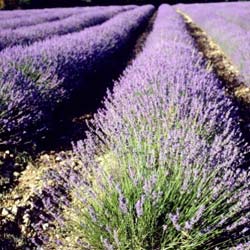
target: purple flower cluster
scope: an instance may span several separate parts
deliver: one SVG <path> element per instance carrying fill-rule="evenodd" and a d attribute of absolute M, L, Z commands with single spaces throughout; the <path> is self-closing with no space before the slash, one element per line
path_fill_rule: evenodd
<path fill-rule="evenodd" d="M 180 214 L 178 207 L 176 213 L 177 214 L 173 214 L 171 213 L 170 212 L 169 217 L 174 227 L 177 231 L 181 231 L 181 228 L 179 224 Z"/>
<path fill-rule="evenodd" d="M 190 239 L 203 234 L 201 242 L 193 241 L 189 244 L 205 249 L 206 245 L 214 246 L 231 247 L 234 243 L 228 241 L 230 237 L 235 241 L 248 239 L 250 218 L 249 173 L 239 167 L 244 162 L 245 144 L 241 137 L 238 121 L 237 109 L 227 95 L 220 82 L 204 61 L 187 31 L 183 20 L 170 6 L 162 5 L 159 9 L 152 32 L 147 40 L 143 51 L 125 71 L 119 82 L 116 82 L 113 93 L 109 92 L 104 102 L 105 107 L 99 110 L 93 121 L 93 133 L 89 132 L 85 141 L 77 144 L 74 149 L 75 153 L 82 163 L 83 169 L 77 174 L 87 182 L 79 185 L 79 189 L 85 193 L 94 192 L 93 198 L 97 199 L 98 195 L 95 191 L 97 186 L 101 186 L 101 182 L 97 182 L 93 189 L 92 183 L 87 181 L 90 175 L 97 177 L 104 167 L 98 160 L 100 155 L 106 155 L 112 152 L 111 165 L 119 169 L 121 173 L 127 172 L 135 188 L 139 192 L 130 211 L 139 220 L 131 220 L 136 224 L 131 226 L 135 231 L 137 221 L 141 221 L 146 213 L 144 209 L 145 205 L 149 206 L 151 192 L 157 182 L 155 175 L 160 168 L 163 172 L 158 177 L 166 176 L 166 183 L 171 187 L 178 190 L 178 197 L 165 196 L 171 190 L 154 190 L 155 197 L 152 202 L 156 212 L 159 207 L 159 201 L 163 202 L 157 223 L 157 227 L 152 237 L 160 238 L 158 228 L 167 229 L 172 226 L 176 229 L 174 233 L 178 243 L 167 242 L 163 236 L 162 243 L 171 245 L 175 250 L 183 247 L 181 240 L 186 243 Z M 105 193 L 111 196 L 112 186 L 119 185 L 121 189 L 117 204 L 122 215 L 126 204 L 132 201 L 124 194 L 127 182 L 122 186 L 123 178 L 112 169 L 109 173 L 110 184 Z M 176 176 L 177 180 L 175 185 L 167 182 L 169 176 Z M 192 216 L 188 216 L 184 211 L 192 211 Z M 193 203 L 187 203 L 190 197 L 194 198 Z M 120 227 L 111 223 L 106 226 Z M 183 240 L 183 231 L 188 237 Z M 104 237 L 110 244 L 112 239 Z M 125 162 L 128 169 L 123 170 Z M 108 211 L 102 211 L 107 217 Z M 146 181 L 145 174 L 150 175 Z M 141 227 L 137 232 L 139 237 Z M 198 187 L 194 193 L 194 186 Z M 155 229 L 150 228 L 150 232 Z"/>
<path fill-rule="evenodd" d="M 100 10 L 96 8 L 93 10 L 85 11 L 81 11 L 84 13 L 78 13 L 69 17 L 57 21 L 51 22 L 44 22 L 40 24 L 24 27 L 14 30 L 4 30 L 0 32 L 0 50 L 1 50 L 7 47 L 11 47 L 17 45 L 29 45 L 37 41 L 51 38 L 53 36 L 76 32 L 88 27 L 96 25 L 101 23 L 111 18 L 116 14 L 120 12 L 129 9 L 125 7 L 107 7 L 104 9 L 100 7 Z"/>
<path fill-rule="evenodd" d="M 142 216 L 143 214 L 143 206 L 145 201 L 145 197 L 143 194 L 138 201 L 137 201 L 135 205 L 136 213 L 136 214 L 138 218 Z"/>
<path fill-rule="evenodd" d="M 188 14 L 200 27 L 204 29 L 207 33 L 222 48 L 225 53 L 232 61 L 243 77 L 247 85 L 250 86 L 250 74 L 249 70 L 250 64 L 250 46 L 249 42 L 250 36 L 250 7 L 249 9 L 250 4 L 246 2 L 238 2 L 236 3 L 229 3 L 199 4 L 184 5 L 184 4 L 177 5 L 176 7 Z"/>
<path fill-rule="evenodd" d="M 53 113 L 59 104 L 70 98 L 72 92 L 76 91 L 80 88 L 85 88 L 85 93 L 83 90 L 83 98 L 89 94 L 86 90 L 99 73 L 103 77 L 121 64 L 120 55 L 130 49 L 129 44 L 132 43 L 153 12 L 154 8 L 149 5 L 130 10 L 120 14 L 101 25 L 89 28 L 81 32 L 61 36 L 35 43 L 27 47 L 17 46 L 5 50 L 0 53 L 0 74 L 1 78 L 0 89 L 0 144 L 9 144 L 22 143 L 27 140 L 47 131 L 53 123 Z M 116 13 L 118 8 L 114 7 Z"/>

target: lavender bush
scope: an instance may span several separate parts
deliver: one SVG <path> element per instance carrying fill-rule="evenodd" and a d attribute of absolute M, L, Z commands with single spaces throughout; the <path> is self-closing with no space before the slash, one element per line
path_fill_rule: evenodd
<path fill-rule="evenodd" d="M 83 98 L 87 98 L 90 93 L 88 91 L 97 75 L 104 78 L 109 74 L 112 75 L 112 71 L 116 70 L 121 63 L 121 54 L 127 53 L 130 48 L 130 43 L 132 43 L 146 23 L 148 19 L 152 14 L 154 8 L 151 6 L 143 6 L 118 15 L 110 20 L 101 25 L 87 29 L 81 32 L 58 37 L 35 43 L 28 47 L 24 48 L 21 46 L 7 49 L 0 53 L 0 75 L 1 79 L 0 90 L 0 144 L 4 145 L 15 144 L 22 144 L 41 135 L 52 127 L 55 121 L 54 111 L 58 108 L 60 104 L 69 99 L 72 93 L 77 91 L 81 88 Z"/>
<path fill-rule="evenodd" d="M 14 30 L 4 30 L 0 32 L 0 50 L 1 50 L 7 47 L 11 47 L 17 45 L 29 45 L 37 41 L 51 38 L 52 36 L 59 35 L 63 35 L 69 33 L 76 32 L 88 27 L 99 24 L 107 20 L 120 12 L 131 8 L 129 7 L 107 7 L 104 9 L 100 7 L 100 9 L 95 8 L 90 11 L 81 11 L 84 13 L 72 15 L 70 17 L 60 20 L 52 22 L 44 22 L 40 24 L 24 27 Z"/>
<path fill-rule="evenodd" d="M 231 3 L 227 4 L 209 4 L 204 5 L 200 4 L 194 5 L 177 5 L 177 7 L 187 13 L 200 27 L 204 29 L 207 33 L 223 50 L 232 61 L 243 77 L 247 85 L 250 86 L 250 75 L 249 71 L 250 63 L 250 50 L 249 45 L 250 31 L 249 18 L 250 14 L 249 3 Z"/>
<path fill-rule="evenodd" d="M 93 125 L 84 142 L 78 142 L 74 147 L 75 157 L 63 163 L 61 176 L 70 195 L 69 203 L 64 204 L 64 213 L 59 216 L 56 212 L 54 217 L 58 222 L 57 228 L 46 239 L 48 245 L 54 245 L 58 249 L 103 249 L 107 250 L 142 249 L 240 249 L 249 239 L 250 228 L 249 195 L 249 173 L 239 167 L 244 161 L 244 151 L 246 146 L 239 131 L 237 111 L 216 77 L 209 69 L 199 54 L 185 28 L 185 24 L 170 6 L 162 5 L 159 9 L 154 26 L 143 51 L 126 71 L 114 88 L 113 94 L 109 92 L 104 103 L 106 107 L 98 112 L 93 121 Z M 78 167 L 72 167 L 74 161 L 78 162 Z M 45 200 L 47 205 L 53 201 Z"/>

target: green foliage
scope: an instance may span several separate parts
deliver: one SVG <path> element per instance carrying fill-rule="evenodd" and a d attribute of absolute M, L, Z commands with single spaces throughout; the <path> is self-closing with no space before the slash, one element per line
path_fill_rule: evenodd
<path fill-rule="evenodd" d="M 217 246 L 223 248 L 223 243 L 211 243 L 223 233 L 223 228 L 218 226 L 222 219 L 234 221 L 233 202 L 225 202 L 233 194 L 226 191 L 214 198 L 214 180 L 220 169 L 212 169 L 206 173 L 207 158 L 203 163 L 186 164 L 180 153 L 169 150 L 164 159 L 160 159 L 161 141 L 162 136 L 168 137 L 168 133 L 172 130 L 187 130 L 187 135 L 181 138 L 179 148 L 180 152 L 185 146 L 185 141 L 191 127 L 195 127 L 195 131 L 205 130 L 195 126 L 194 120 L 187 120 L 182 123 L 175 122 L 175 112 L 171 107 L 167 116 L 169 120 L 169 127 L 164 129 L 159 122 L 150 128 L 154 131 L 154 139 L 147 137 L 144 141 L 138 140 L 135 130 L 132 126 L 130 135 L 125 138 L 121 138 L 121 144 L 126 145 L 117 152 L 109 151 L 106 155 L 96 158 L 100 168 L 91 170 L 91 174 L 83 177 L 91 186 L 76 186 L 72 192 L 72 202 L 70 206 L 65 208 L 65 222 L 64 227 L 57 227 L 56 235 L 63 246 L 72 247 L 76 249 L 85 249 L 140 250 L 147 249 L 168 250 L 183 249 L 187 250 L 202 249 L 213 249 Z M 141 120 L 140 123 L 148 123 Z"/>

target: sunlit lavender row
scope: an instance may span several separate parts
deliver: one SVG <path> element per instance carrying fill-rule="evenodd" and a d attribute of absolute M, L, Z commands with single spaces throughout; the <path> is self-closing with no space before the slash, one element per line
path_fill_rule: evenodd
<path fill-rule="evenodd" d="M 73 16 L 71 13 L 70 17 L 63 18 L 63 19 L 51 22 L 43 22 L 40 24 L 34 25 L 13 30 L 6 30 L 0 31 L 0 50 L 1 50 L 7 47 L 11 47 L 17 45 L 29 45 L 37 41 L 51 38 L 53 36 L 58 35 L 62 35 L 79 31 L 90 26 L 98 25 L 109 19 L 120 12 L 131 9 L 130 5 L 129 7 L 106 7 L 104 10 L 102 7 L 84 11 L 84 8 L 80 11 L 78 10 Z M 34 20 L 33 16 L 31 19 Z"/>
<path fill-rule="evenodd" d="M 211 249 L 247 249 L 249 237 L 249 172 L 239 167 L 245 162 L 244 154 L 247 146 L 240 133 L 238 111 L 226 93 L 221 83 L 211 71 L 196 49 L 193 41 L 187 32 L 183 20 L 169 5 L 161 5 L 153 27 L 142 52 L 125 71 L 119 81 L 115 83 L 113 93 L 109 92 L 102 109 L 96 114 L 86 140 L 77 143 L 74 147 L 74 158 L 68 160 L 62 165 L 60 175 L 56 177 L 55 170 L 51 176 L 56 181 L 60 180 L 70 198 L 54 195 L 43 200 L 48 214 L 52 214 L 54 204 L 61 203 L 64 210 L 61 214 L 55 213 L 54 218 L 56 226 L 52 233 L 45 235 L 41 222 L 33 226 L 39 238 L 34 242 L 44 242 L 49 247 L 60 249 Z M 53 193 L 53 187 L 48 182 L 45 187 L 49 194 Z M 74 166 L 74 162 L 78 162 L 78 168 Z"/>
<path fill-rule="evenodd" d="M 188 5 L 177 5 L 177 9 L 178 8 L 182 10 L 189 15 L 194 21 L 196 23 L 207 32 L 207 33 L 222 49 L 226 54 L 232 61 L 241 74 L 247 85 L 250 86 L 250 45 L 249 41 L 250 37 L 250 8 L 248 3 L 241 2 L 243 3 L 230 3 L 226 5 L 224 4 L 210 4 L 204 5 L 200 4 Z"/>

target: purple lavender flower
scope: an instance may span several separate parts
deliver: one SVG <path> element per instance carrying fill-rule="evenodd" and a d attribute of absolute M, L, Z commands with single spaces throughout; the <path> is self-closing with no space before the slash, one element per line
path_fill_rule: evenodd
<path fill-rule="evenodd" d="M 128 212 L 127 203 L 126 199 L 123 194 L 119 186 L 116 186 L 116 188 L 119 194 L 119 199 L 118 197 L 119 203 L 119 207 L 120 209 L 123 214 L 127 214 Z"/>
<path fill-rule="evenodd" d="M 128 211 L 125 197 L 121 197 L 120 195 L 119 200 L 119 207 L 122 212 L 122 213 L 126 214 Z"/>
<path fill-rule="evenodd" d="M 185 222 L 185 227 L 183 227 L 187 230 L 192 230 L 192 229 L 195 224 L 195 223 L 199 222 L 199 221 L 201 218 L 205 210 L 205 206 L 203 204 L 197 211 L 196 213 L 189 221 Z"/>
<path fill-rule="evenodd" d="M 181 231 L 181 227 L 179 223 L 180 215 L 179 211 L 180 211 L 178 207 L 177 210 L 175 214 L 169 213 L 169 218 L 171 221 L 174 227 L 177 231 Z"/>
<path fill-rule="evenodd" d="M 95 211 L 93 208 L 94 207 L 89 206 L 91 207 L 88 208 L 89 214 L 90 215 L 92 220 L 94 221 L 92 222 L 97 222 L 97 219 Z"/>
<path fill-rule="evenodd" d="M 137 177 L 134 169 L 130 166 L 128 166 L 128 170 L 129 176 L 131 179 L 135 187 L 136 186 L 137 186 L 139 181 Z"/>
<path fill-rule="evenodd" d="M 111 246 L 113 245 L 109 243 L 108 239 L 105 239 L 101 242 L 103 242 L 103 247 L 104 245 L 105 250 L 114 250 L 113 246 Z"/>
<path fill-rule="evenodd" d="M 145 200 L 145 195 L 142 195 L 138 201 L 136 202 L 135 206 L 137 217 L 138 218 L 140 218 L 143 214 L 143 207 Z"/>
<path fill-rule="evenodd" d="M 144 182 L 143 189 L 146 195 L 150 195 L 154 188 L 155 183 L 157 182 L 157 177 L 154 173 L 149 179 L 145 179 Z"/>

